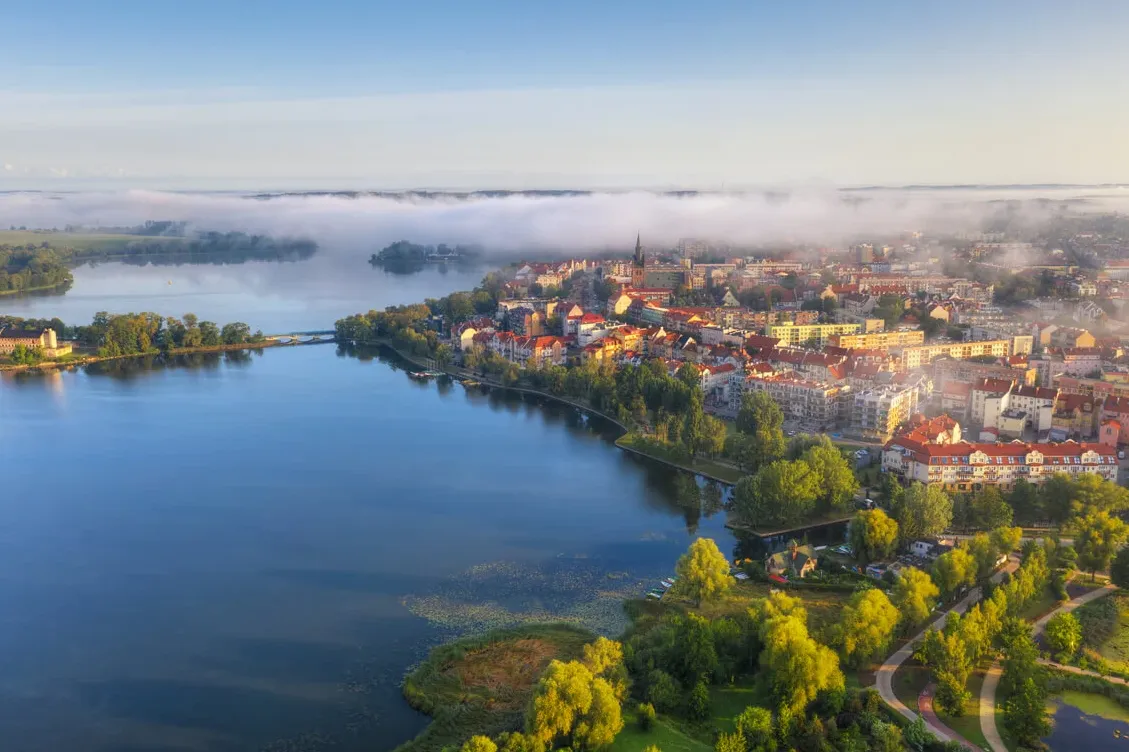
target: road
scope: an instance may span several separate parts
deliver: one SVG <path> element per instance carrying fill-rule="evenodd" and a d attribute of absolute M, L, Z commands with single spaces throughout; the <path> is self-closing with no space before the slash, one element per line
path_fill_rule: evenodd
<path fill-rule="evenodd" d="M 1000 661 L 997 657 L 988 671 L 981 692 L 979 706 L 981 729 L 993 752 L 1008 752 L 999 732 L 996 720 L 996 696 L 1002 672 Z M 1048 621 L 1057 614 L 1070 612 L 1086 603 L 1108 595 L 1114 591 L 1116 587 L 1108 585 L 1079 596 L 1037 620 L 1034 625 L 1033 636 L 1037 636 L 1043 632 Z M 1095 672 L 1086 671 L 1074 667 L 1060 666 L 1049 661 L 1039 660 L 1046 665 L 1052 665 L 1065 670 L 1081 674 L 1101 676 Z M 1116 680 L 1124 684 L 1124 681 Z"/>
<path fill-rule="evenodd" d="M 904 646 L 889 657 L 876 673 L 876 685 L 881 697 L 889 706 L 909 720 L 914 721 L 919 715 L 899 701 L 893 690 L 893 678 L 895 671 L 912 655 L 915 644 L 923 639 L 929 628 L 942 629 L 947 621 L 948 615 L 954 612 L 962 614 L 980 599 L 982 588 L 976 587 L 949 611 L 943 614 L 928 627 L 915 636 Z M 936 737 L 943 741 L 955 740 L 950 732 L 925 718 L 925 725 Z M 1018 567 L 1018 563 L 1013 557 L 1004 568 L 991 577 L 993 582 L 999 582 L 1006 573 L 1014 572 Z"/>

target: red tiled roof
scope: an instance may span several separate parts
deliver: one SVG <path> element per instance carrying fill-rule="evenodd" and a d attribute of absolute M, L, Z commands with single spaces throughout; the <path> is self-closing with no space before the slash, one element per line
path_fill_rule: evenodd
<path fill-rule="evenodd" d="M 977 381 L 973 391 L 978 391 L 999 394 L 1005 394 L 1012 389 L 1014 382 L 1002 379 L 986 378 L 982 378 Z"/>

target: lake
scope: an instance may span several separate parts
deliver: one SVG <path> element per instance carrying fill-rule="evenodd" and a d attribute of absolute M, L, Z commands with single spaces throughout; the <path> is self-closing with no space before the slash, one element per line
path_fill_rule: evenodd
<path fill-rule="evenodd" d="M 615 634 L 623 625 L 620 603 L 666 575 L 695 534 L 711 535 L 728 551 L 735 545 L 719 517 L 688 521 L 672 497 L 672 471 L 615 449 L 613 428 L 563 406 L 441 382 L 412 381 L 395 358 L 313 345 L 260 352 L 117 361 L 68 372 L 0 377 L 0 455 L 6 463 L 0 501 L 0 731 L 5 752 L 193 750 L 387 750 L 416 734 L 427 721 L 403 702 L 397 683 L 430 645 L 456 634 L 529 619 L 570 618 Z M 119 298 L 107 267 L 77 272 L 73 292 L 35 314 L 87 318 L 86 311 L 105 310 L 189 310 L 220 320 L 238 318 L 265 329 L 324 328 L 343 313 L 438 295 L 474 282 L 435 272 L 395 280 L 363 264 L 334 309 L 332 290 L 249 285 L 246 267 L 158 269 L 175 284 L 236 270 L 231 293 L 197 290 L 182 298 L 150 288 L 152 269 L 115 267 L 129 282 Z M 301 264 L 254 271 L 254 276 L 288 278 Z"/>
<path fill-rule="evenodd" d="M 24 296 L 0 296 L 0 312 L 28 318 L 59 316 L 67 325 L 88 324 L 96 311 L 118 313 L 147 311 L 178 317 L 189 311 L 219 324 L 239 320 L 270 334 L 329 329 L 338 318 L 377 307 L 420 302 L 427 297 L 439 297 L 453 291 L 473 288 L 483 277 L 485 269 L 469 270 L 461 267 L 429 266 L 417 274 L 395 275 L 367 263 L 363 255 L 324 249 L 306 262 L 249 262 L 237 265 L 185 264 L 173 266 L 139 266 L 116 263 L 87 264 L 74 269 L 74 285 L 64 294 L 32 294 Z"/>

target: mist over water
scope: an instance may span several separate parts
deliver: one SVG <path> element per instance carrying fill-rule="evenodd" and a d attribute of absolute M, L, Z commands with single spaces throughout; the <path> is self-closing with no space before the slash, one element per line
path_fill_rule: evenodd
<path fill-rule="evenodd" d="M 938 232 L 974 229 L 1006 201 L 1036 222 L 1069 205 L 1071 211 L 1103 211 L 1129 208 L 1129 191 L 1123 188 L 929 189 L 891 189 L 844 191 L 832 188 L 802 187 L 760 192 L 675 194 L 643 191 L 547 194 L 281 194 L 270 196 L 145 191 L 73 193 L 0 193 L 0 227 L 131 226 L 150 220 L 182 220 L 199 229 L 305 236 L 318 240 L 327 253 L 368 254 L 401 238 L 420 243 L 479 244 L 488 250 L 510 254 L 530 252 L 583 253 L 629 249 L 639 231 L 652 246 L 671 246 L 684 236 L 743 245 L 776 242 L 837 243 L 864 233 L 893 233 L 921 229 Z"/>

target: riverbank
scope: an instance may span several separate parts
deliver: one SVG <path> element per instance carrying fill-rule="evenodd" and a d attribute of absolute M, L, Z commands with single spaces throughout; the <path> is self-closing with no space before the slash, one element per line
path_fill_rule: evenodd
<path fill-rule="evenodd" d="M 21 371 L 43 371 L 89 365 L 96 363 L 158 355 L 181 355 L 215 353 L 248 350 L 260 350 L 272 347 L 283 347 L 329 343 L 334 340 L 320 340 L 305 342 L 298 341 L 284 342 L 269 339 L 258 342 L 253 342 L 184 348 L 177 348 L 170 350 L 154 350 L 115 356 L 83 355 L 72 354 L 56 360 L 46 360 L 34 365 L 0 364 L 0 371 L 16 372 Z"/>
<path fill-rule="evenodd" d="M 706 479 L 732 486 L 745 475 L 738 468 L 710 460 L 696 459 L 689 464 L 677 459 L 662 455 L 649 446 L 635 446 L 631 429 L 620 420 L 581 402 L 535 388 L 506 384 L 473 371 L 451 365 L 442 366 L 430 358 L 423 358 L 402 352 L 389 340 L 372 340 L 353 343 L 358 345 L 387 347 L 405 360 L 423 369 L 433 369 L 441 371 L 454 378 L 472 380 L 484 386 L 531 394 L 579 409 L 615 424 L 623 433 L 615 442 L 616 446 L 626 452 L 665 464 L 679 470 L 692 473 Z"/>
<path fill-rule="evenodd" d="M 69 280 L 55 285 L 49 285 L 23 288 L 16 290 L 0 290 L 0 297 L 5 296 L 13 296 L 28 293 L 48 291 L 53 291 L 68 287 L 73 284 L 73 280 Z"/>

